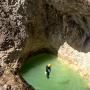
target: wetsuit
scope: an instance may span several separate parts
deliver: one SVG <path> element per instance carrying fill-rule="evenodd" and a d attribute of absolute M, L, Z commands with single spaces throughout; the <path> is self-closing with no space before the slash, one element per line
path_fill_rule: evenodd
<path fill-rule="evenodd" d="M 46 69 L 46 76 L 48 79 L 51 71 L 51 66 L 50 68 L 47 64 Z"/>

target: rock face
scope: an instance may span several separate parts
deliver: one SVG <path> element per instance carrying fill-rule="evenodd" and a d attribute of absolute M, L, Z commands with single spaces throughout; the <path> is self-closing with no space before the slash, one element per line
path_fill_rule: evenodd
<path fill-rule="evenodd" d="M 20 8 L 23 4 L 24 1 L 18 0 L 0 0 L 0 90 L 29 90 L 30 88 L 30 86 L 28 84 L 24 83 L 26 81 L 22 80 L 20 76 L 18 74 L 16 70 L 18 69 L 19 65 L 18 60 L 20 56 L 22 48 L 23 48 L 25 40 L 27 36 L 25 29 L 24 20 L 24 16 L 20 15 L 18 12 Z M 25 81 L 23 82 L 21 81 Z"/>
<path fill-rule="evenodd" d="M 88 0 L 39 0 L 1 0 L 0 3 L 0 89 L 2 90 L 8 88 L 12 90 L 32 90 L 31 86 L 30 86 L 24 82 L 24 81 L 17 72 L 18 70 L 24 62 L 27 57 L 33 53 L 38 51 L 42 49 L 46 49 L 57 54 L 57 52 L 60 57 L 62 57 L 61 51 L 65 51 L 65 53 L 69 53 L 70 51 L 70 57 L 73 57 L 73 55 L 69 49 L 67 49 L 69 46 L 73 48 L 72 52 L 73 52 L 77 51 L 78 55 L 74 59 L 81 63 L 85 66 L 86 68 L 87 64 L 85 65 L 86 62 L 89 62 L 90 50 L 90 1 Z M 65 46 L 64 42 L 67 42 L 68 44 L 65 49 L 64 44 Z M 81 61 L 84 56 L 86 60 Z M 11 82 L 7 81 L 9 80 L 13 80 Z M 79 56 L 82 59 L 78 59 Z M 64 47 L 62 50 L 62 46 Z"/>

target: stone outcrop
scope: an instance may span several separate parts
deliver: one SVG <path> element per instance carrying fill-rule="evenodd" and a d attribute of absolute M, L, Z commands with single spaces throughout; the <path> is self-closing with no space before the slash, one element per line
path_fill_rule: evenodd
<path fill-rule="evenodd" d="M 1 0 L 0 3 L 0 89 L 2 90 L 6 88 L 10 88 L 7 90 L 32 90 L 30 85 L 26 84 L 25 82 L 20 76 L 18 72 L 18 71 L 24 62 L 26 58 L 32 54 L 32 53 L 37 52 L 40 50 L 46 49 L 49 50 L 54 53 L 60 55 L 58 56 L 62 57 L 61 52 L 65 50 L 65 54 L 70 52 L 69 57 L 73 57 L 73 53 L 72 55 L 71 51 L 73 52 L 78 51 L 75 53 L 78 53 L 80 58 L 81 58 L 79 61 L 78 56 L 78 54 L 75 58 L 75 60 L 83 64 L 88 61 L 90 49 L 90 1 L 88 0 L 39 0 Z M 68 43 L 67 47 L 62 49 L 62 46 L 65 46 L 64 42 Z M 69 51 L 70 47 L 66 52 L 66 49 L 70 46 L 74 49 L 70 51 Z M 80 60 L 84 57 L 85 57 L 86 61 L 82 61 Z M 8 79 L 13 81 L 9 82 Z M 84 67 L 87 67 L 87 63 L 86 66 Z"/>

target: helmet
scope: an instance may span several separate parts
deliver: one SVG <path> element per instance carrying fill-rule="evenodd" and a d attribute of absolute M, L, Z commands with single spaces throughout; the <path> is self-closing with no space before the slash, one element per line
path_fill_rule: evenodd
<path fill-rule="evenodd" d="M 51 67 L 51 64 L 48 64 L 48 67 Z"/>

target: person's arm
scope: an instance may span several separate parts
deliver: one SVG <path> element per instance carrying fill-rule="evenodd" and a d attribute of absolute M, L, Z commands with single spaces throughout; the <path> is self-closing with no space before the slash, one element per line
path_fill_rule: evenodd
<path fill-rule="evenodd" d="M 51 68 L 49 66 L 48 70 L 49 74 L 51 72 Z"/>

